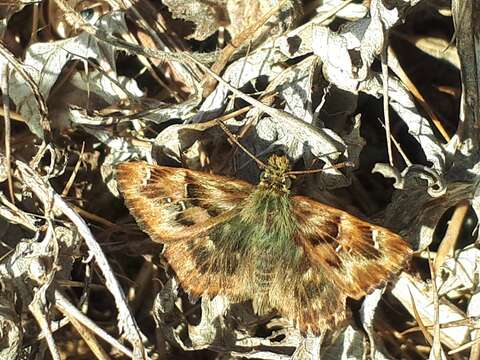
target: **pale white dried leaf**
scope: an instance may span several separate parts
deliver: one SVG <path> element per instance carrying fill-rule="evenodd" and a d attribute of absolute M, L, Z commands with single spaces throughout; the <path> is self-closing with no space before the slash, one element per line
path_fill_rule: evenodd
<path fill-rule="evenodd" d="M 468 304 L 467 310 L 467 314 L 469 317 L 476 318 L 480 317 L 480 293 L 479 291 L 475 291 L 472 295 Z"/>
<path fill-rule="evenodd" d="M 18 242 L 14 252 L 10 254 L 0 265 L 0 276 L 2 277 L 15 279 L 17 290 L 26 291 L 20 294 L 27 300 L 31 295 L 28 291 L 34 289 L 32 288 L 27 289 L 23 280 L 30 273 L 32 261 L 35 258 L 37 263 L 47 263 L 45 259 L 50 256 L 53 256 L 52 249 L 46 248 L 46 245 L 40 242 L 33 242 L 28 240 Z M 61 267 L 56 270 L 56 274 L 63 279 L 69 279 L 71 268 L 74 258 L 79 252 L 80 243 L 78 233 L 69 227 L 61 226 L 56 226 L 53 230 L 62 256 L 59 257 Z"/>
<path fill-rule="evenodd" d="M 194 111 L 201 101 L 201 96 L 195 95 L 179 104 L 169 105 L 166 106 L 162 104 L 148 110 L 139 115 L 139 119 L 152 122 L 158 124 L 173 119 L 181 119 L 181 120 L 192 117 L 195 111 Z"/>
<path fill-rule="evenodd" d="M 36 224 L 36 218 L 32 215 L 19 209 L 15 204 L 11 203 L 3 193 L 0 193 L 0 217 L 2 217 L 10 223 L 15 224 L 19 224 L 33 231 L 38 231 Z M 0 233 L 0 237 L 3 237 L 7 231 L 8 225 L 3 223 L 0 227 L 2 230 Z"/>
<path fill-rule="evenodd" d="M 365 79 L 370 70 L 371 65 L 376 57 L 379 56 L 386 45 L 388 31 L 393 28 L 394 25 L 401 20 L 401 16 L 400 12 L 401 4 L 394 4 L 397 6 L 390 6 L 386 4 L 381 0 L 371 0 L 370 5 L 370 16 L 361 20 L 368 22 L 368 23 L 363 34 L 357 33 L 356 35 L 361 39 L 360 50 L 362 65 L 359 71 L 359 78 Z M 360 24 L 363 21 L 359 21 L 354 24 Z M 348 31 L 348 24 L 345 30 Z"/>
<path fill-rule="evenodd" d="M 116 104 L 129 99 L 141 98 L 145 94 L 139 89 L 135 80 L 120 76 L 113 81 L 112 77 L 100 72 L 93 70 L 87 74 L 83 73 L 75 73 L 70 79 L 69 83 L 64 84 L 61 91 L 55 94 L 55 99 L 49 102 L 49 118 L 56 128 L 61 130 L 72 126 L 72 123 L 77 124 L 86 123 L 90 125 L 107 125 L 100 120 L 101 116 L 88 116 L 85 109 L 100 109 L 105 107 L 110 104 Z"/>
<path fill-rule="evenodd" d="M 355 117 L 352 129 L 350 133 L 342 135 L 343 139 L 347 145 L 346 152 L 346 158 L 351 162 L 356 165 L 359 163 L 359 158 L 364 146 L 366 145 L 366 142 L 360 133 L 361 122 L 360 119 L 360 114 Z"/>
<path fill-rule="evenodd" d="M 288 59 L 270 43 L 248 55 L 237 60 L 227 67 L 226 71 L 222 74 L 222 78 L 236 88 L 241 88 L 248 83 L 262 76 L 269 78 L 274 78 L 283 71 L 282 62 Z M 224 112 L 226 100 L 229 90 L 224 84 L 220 83 L 212 93 L 205 99 L 200 108 L 198 114 L 186 122 L 193 123 L 203 121 L 207 119 L 211 119 Z"/>
<path fill-rule="evenodd" d="M 189 37 L 200 41 L 204 40 L 217 31 L 218 27 L 226 25 L 228 21 L 228 16 L 225 9 L 227 0 L 216 0 L 206 3 L 199 1 L 169 0 L 165 0 L 164 4 L 168 7 L 174 18 L 182 19 L 194 24 L 196 30 Z"/>
<path fill-rule="evenodd" d="M 259 350 L 260 351 L 253 351 L 250 353 L 235 353 L 237 352 L 232 353 L 232 356 L 235 357 L 250 359 L 274 360 L 288 360 L 292 359 L 290 355 L 274 353 L 274 352 L 263 351 Z"/>
<path fill-rule="evenodd" d="M 122 110 L 120 108 L 115 115 L 111 116 L 101 114 L 95 111 L 91 111 L 87 112 L 84 108 L 70 104 L 69 109 L 68 119 L 78 125 L 101 126 L 116 124 L 127 119 L 132 121 L 139 120 L 159 124 L 174 119 L 181 119 L 193 116 L 194 109 L 199 103 L 199 97 L 193 97 L 179 104 L 171 105 L 165 105 L 150 98 L 147 105 L 135 114 L 130 114 L 128 108 L 125 115 L 121 114 Z"/>
<path fill-rule="evenodd" d="M 201 123 L 179 125 L 170 125 L 158 134 L 153 143 L 155 148 L 158 149 L 159 156 L 167 158 L 181 164 L 186 161 L 191 160 L 196 163 L 195 169 L 201 168 L 200 163 L 201 151 L 202 149 L 200 145 L 201 140 L 204 136 L 203 133 L 216 126 L 217 126 L 215 122 L 207 122 Z"/>
<path fill-rule="evenodd" d="M 446 194 L 447 190 L 447 185 L 441 173 L 427 166 L 415 164 L 410 165 L 400 172 L 398 169 L 388 164 L 382 163 L 376 163 L 371 173 L 378 173 L 383 175 L 384 177 L 394 179 L 393 187 L 400 190 L 417 189 L 425 189 L 429 196 L 436 198 L 440 197 Z"/>
<path fill-rule="evenodd" d="M 94 136 L 101 142 L 111 148 L 113 152 L 121 154 L 128 154 L 131 156 L 136 155 L 140 157 L 144 157 L 150 154 L 151 148 L 149 147 L 142 147 L 136 146 L 126 138 L 117 136 L 113 136 L 109 131 L 101 130 L 97 128 L 93 128 L 85 126 L 84 131 Z M 120 157 L 122 155 L 117 155 Z"/>
<path fill-rule="evenodd" d="M 300 342 L 294 353 L 291 358 L 293 360 L 320 360 L 320 354 L 322 341 L 322 337 L 305 336 Z"/>
<path fill-rule="evenodd" d="M 0 274 L 0 285 L 2 290 L 2 294 L 0 297 L 0 336 L 2 340 L 2 345 L 0 348 L 0 359 L 16 359 L 18 354 L 20 353 L 23 341 L 23 332 L 20 314 L 17 314 L 15 302 L 16 302 L 16 291 L 14 283 L 10 278 L 5 277 L 5 274 Z"/>
<path fill-rule="evenodd" d="M 84 240 L 89 249 L 94 256 L 97 264 L 101 271 L 104 277 L 106 286 L 113 296 L 118 313 L 117 317 L 119 330 L 132 345 L 134 356 L 142 357 L 144 353 L 144 346 L 141 339 L 145 337 L 141 332 L 127 304 L 125 296 L 100 246 L 93 236 L 89 228 L 83 219 L 62 198 L 41 176 L 23 162 L 16 161 L 16 165 L 21 174 L 21 178 L 27 187 L 28 186 L 43 203 L 45 208 L 51 208 L 63 213 L 75 226 L 78 233 Z"/>
<path fill-rule="evenodd" d="M 145 94 L 138 86 L 137 82 L 133 79 L 128 78 L 124 76 L 115 75 L 115 76 L 105 74 L 96 70 L 91 70 L 88 74 L 82 73 L 76 73 L 71 79 L 71 86 L 88 93 L 95 94 L 100 97 L 108 104 L 116 103 L 120 100 L 132 98 L 139 98 L 145 95 Z"/>
<path fill-rule="evenodd" d="M 255 138 L 245 142 L 258 154 L 265 154 L 277 148 L 281 149 L 294 161 L 304 158 L 310 161 L 314 158 L 319 159 L 325 162 L 325 168 L 331 167 L 341 155 L 345 156 L 349 161 L 354 159 L 349 158 L 348 148 L 343 139 L 330 129 L 324 128 L 318 128 L 314 131 L 309 128 L 300 126 L 294 127 L 290 124 L 286 124 L 280 119 L 265 117 L 260 120 L 255 128 L 256 132 Z M 330 188 L 337 187 L 343 187 L 349 184 L 349 181 L 342 172 L 330 168 L 318 174 Z M 259 148 L 263 144 L 269 144 L 268 147 Z"/>
<path fill-rule="evenodd" d="M 419 112 L 407 88 L 400 81 L 395 78 L 389 78 L 388 85 L 390 103 L 389 104 L 392 108 L 406 124 L 410 133 L 417 141 L 421 146 L 427 159 L 433 163 L 433 168 L 444 173 L 446 162 L 446 151 L 439 141 L 434 133 L 430 122 L 423 116 Z M 383 93 L 383 87 L 380 73 L 372 73 L 373 77 L 362 83 L 362 91 L 376 97 L 381 97 Z"/>
<path fill-rule="evenodd" d="M 44 99 L 48 99 L 51 90 L 60 75 L 63 68 L 68 62 L 76 59 L 83 61 L 89 58 L 97 60 L 105 71 L 111 72 L 110 76 L 116 77 L 115 64 L 115 49 L 111 46 L 98 40 L 87 33 L 83 33 L 70 39 L 45 43 L 36 43 L 27 48 L 24 64 L 26 69 L 37 84 Z M 40 137 L 43 132 L 40 122 L 40 116 L 35 99 L 32 95 L 29 88 L 23 79 L 15 72 L 11 79 L 10 88 L 10 96 L 24 119 L 28 119 L 27 123 L 32 132 Z M 125 32 L 127 29 L 123 14 L 119 12 L 112 12 L 108 16 L 102 17 L 102 21 L 97 25 L 101 28 L 109 29 L 107 31 Z"/>
<path fill-rule="evenodd" d="M 363 302 L 359 313 L 362 324 L 371 341 L 374 338 L 373 333 L 373 326 L 377 307 L 380 301 L 384 291 L 384 287 L 379 289 L 376 289 L 371 293 L 366 296 Z"/>
<path fill-rule="evenodd" d="M 342 34 L 336 33 L 326 27 L 320 26 L 314 26 L 312 37 L 312 50 L 321 60 L 323 64 L 323 73 L 327 81 L 331 82 L 341 89 L 356 93 L 357 91 L 359 80 L 356 74 L 356 69 L 353 64 L 350 56 L 349 51 L 359 45 L 355 42 L 353 45 L 349 44 L 348 38 Z"/>
<path fill-rule="evenodd" d="M 292 349 L 296 348 L 301 341 L 302 337 L 296 329 L 275 331 L 269 338 L 252 336 L 250 332 L 243 330 L 238 330 L 232 325 L 232 317 L 235 324 L 248 324 L 257 319 L 250 309 L 241 304 L 231 305 L 225 297 L 220 296 L 210 299 L 205 297 L 201 299 L 202 315 L 199 325 L 194 326 L 181 322 L 175 327 L 167 320 L 179 316 L 179 310 L 175 304 L 178 299 L 178 294 L 176 282 L 171 283 L 169 279 L 156 298 L 154 308 L 154 317 L 157 324 L 162 330 L 163 335 L 170 341 L 186 351 L 192 351 L 204 349 L 209 349 L 216 352 L 229 353 L 231 357 L 253 358 L 260 359 L 276 359 L 289 358 Z M 284 334 L 284 338 L 279 341 L 276 336 Z"/>
<path fill-rule="evenodd" d="M 156 299 L 154 308 L 160 313 L 165 314 L 172 312 L 175 306 L 175 301 L 178 295 L 178 284 L 175 278 L 171 277 L 163 287 Z"/>
<path fill-rule="evenodd" d="M 373 61 L 381 52 L 385 44 L 385 32 L 401 19 L 401 9 L 394 6 L 388 9 L 379 1 L 374 0 L 371 4 L 371 17 L 346 24 L 337 34 L 324 26 L 313 26 L 311 30 L 303 29 L 307 44 L 311 43 L 313 52 L 323 61 L 323 73 L 326 79 L 340 88 L 356 94 L 359 90 L 378 97 L 383 94 L 380 76 L 372 72 L 370 67 Z M 391 79 L 389 86 L 390 98 L 390 106 L 402 117 L 409 127 L 410 133 L 415 136 L 425 150 L 427 158 L 434 163 L 434 167 L 441 170 L 445 162 L 445 156 L 444 151 L 436 139 L 428 121 L 419 114 L 407 90 L 395 79 Z M 354 61 L 353 53 L 357 53 L 362 61 Z M 373 75 L 373 79 L 369 78 Z"/>
<path fill-rule="evenodd" d="M 376 310 L 380 302 L 382 296 L 386 288 L 375 289 L 371 294 L 369 294 L 366 296 L 363 302 L 359 313 L 363 328 L 367 334 L 369 342 L 370 348 L 370 355 L 373 359 L 378 360 L 391 359 L 383 353 L 383 345 L 377 337 L 377 333 L 375 330 L 375 318 Z"/>
<path fill-rule="evenodd" d="M 351 326 L 347 326 L 336 339 L 333 345 L 327 348 L 322 353 L 322 358 L 327 358 L 347 360 L 359 360 L 363 359 L 366 355 L 364 342 L 366 341 L 365 336 L 362 332 L 356 329 Z"/>
<path fill-rule="evenodd" d="M 476 187 L 473 192 L 473 195 L 471 201 L 471 205 L 478 219 L 480 219 L 480 185 L 480 171 L 480 163 L 478 162 L 475 164 L 470 164 L 471 160 L 467 158 L 461 165 L 466 168 L 469 174 L 473 175 L 477 186 Z M 480 237 L 480 232 L 477 236 L 477 243 Z M 474 161 L 478 161 L 475 158 Z"/>
<path fill-rule="evenodd" d="M 179 163 L 181 163 L 182 153 L 185 149 L 182 148 L 180 137 L 180 133 L 185 126 L 175 124 L 167 127 L 162 131 L 158 134 L 154 141 L 155 145 L 161 148 L 162 154 L 169 158 L 170 158 Z M 185 125 L 189 127 L 192 125 Z"/>
<path fill-rule="evenodd" d="M 275 49 L 279 52 L 283 54 L 286 58 L 292 58 L 302 56 L 312 52 L 313 36 L 313 29 L 315 28 L 315 24 L 308 23 L 292 30 L 286 34 L 275 39 L 271 47 Z"/>
<path fill-rule="evenodd" d="M 248 27 L 256 23 L 260 17 L 267 13 L 279 4 L 280 0 L 227 0 L 227 10 L 230 15 L 230 23 L 226 28 L 233 38 Z M 250 46 L 271 37 L 280 35 L 294 23 L 301 12 L 301 5 L 299 1 L 295 0 L 289 0 L 274 14 L 266 21 L 261 28 L 256 31 L 244 45 L 244 47 Z"/>
<path fill-rule="evenodd" d="M 312 46 L 313 53 L 320 57 L 324 63 L 323 72 L 326 78 L 339 88 L 356 93 L 361 86 L 361 82 L 368 78 L 371 71 L 371 66 L 375 58 L 379 56 L 385 45 L 385 35 L 401 18 L 398 9 L 394 6 L 387 8 L 380 0 L 372 0 L 370 7 L 370 16 L 344 25 L 337 34 L 324 26 L 314 25 Z"/>
<path fill-rule="evenodd" d="M 382 223 L 389 228 L 403 235 L 415 249 L 424 250 L 431 243 L 434 231 L 440 219 L 448 209 L 463 200 L 471 199 L 478 188 L 478 180 L 469 178 L 459 168 L 452 168 L 450 173 L 445 176 L 440 176 L 435 170 L 419 165 L 413 165 L 405 169 L 402 173 L 382 163 L 382 176 L 391 177 L 403 183 L 402 190 L 394 192 L 391 203 L 387 207 Z M 438 189 L 433 188 L 433 193 L 427 186 L 438 184 Z M 376 164 L 374 171 L 380 170 L 379 164 Z M 440 197 L 434 195 L 437 189 L 439 193 Z M 432 200 L 432 195 L 437 198 Z M 446 183 L 444 179 L 450 179 Z M 393 185 L 397 188 L 397 182 Z"/>
<path fill-rule="evenodd" d="M 467 316 L 468 316 L 475 322 L 476 328 L 477 329 L 472 329 L 471 334 L 470 336 L 472 340 L 474 339 L 478 339 L 480 335 L 480 331 L 478 327 L 479 323 L 478 318 L 479 320 L 480 314 L 480 291 L 478 291 L 478 285 L 474 292 L 472 292 L 472 296 L 468 302 L 467 311 Z"/>
<path fill-rule="evenodd" d="M 332 22 L 338 18 L 344 19 L 350 21 L 354 21 L 367 16 L 369 10 L 365 2 L 361 3 L 356 3 L 352 2 L 344 7 L 340 10 L 335 13 L 335 15 L 326 20 L 322 22 L 323 25 L 327 25 Z M 322 19 L 326 15 L 331 13 L 335 9 L 342 5 L 346 1 L 342 0 L 324 0 L 321 5 L 316 8 L 316 15 L 309 21 L 312 23 L 317 23 L 316 19 Z"/>
<path fill-rule="evenodd" d="M 198 0 L 165 0 L 164 3 L 172 13 L 173 17 L 185 20 L 194 25 L 194 32 L 187 37 L 201 41 L 206 39 L 215 33 L 219 28 L 224 27 L 229 33 L 232 38 L 239 34 L 242 31 L 255 23 L 261 15 L 266 13 L 278 4 L 278 0 L 212 0 L 207 2 Z M 296 12 L 291 9 L 294 5 L 286 4 L 278 14 L 273 15 L 256 33 L 252 35 L 249 41 L 254 42 L 257 38 L 275 34 L 283 30 L 291 24 L 295 18 Z"/>
<path fill-rule="evenodd" d="M 285 106 L 284 110 L 301 119 L 310 124 L 314 123 L 313 122 L 312 93 L 314 84 L 317 80 L 315 75 L 317 70 L 318 60 L 315 56 L 310 56 L 302 61 L 286 69 L 272 80 L 268 86 L 266 92 L 274 91 L 280 99 L 285 101 Z"/>
<path fill-rule="evenodd" d="M 5 257 L 0 264 L 0 282 L 2 289 L 2 296 L 0 296 L 0 321 L 3 345 L 0 351 L 0 359 L 17 358 L 6 355 L 13 352 L 18 353 L 22 343 L 23 328 L 19 318 L 29 318 L 27 312 L 32 311 L 31 304 L 40 292 L 39 288 L 45 291 L 51 287 L 53 280 L 69 280 L 75 256 L 79 253 L 80 243 L 78 234 L 68 227 L 56 226 L 55 228 L 49 227 L 42 242 L 37 242 L 30 239 L 19 241 L 14 250 Z M 50 304 L 45 309 L 35 310 L 37 316 L 44 316 L 49 310 Z"/>
<path fill-rule="evenodd" d="M 391 292 L 403 305 L 410 314 L 415 318 L 413 307 L 414 305 L 423 323 L 430 331 L 433 335 L 433 327 L 435 316 L 435 309 L 432 294 L 432 289 L 421 281 L 405 273 L 402 273 L 393 287 Z M 469 340 L 469 327 L 462 325 L 440 328 L 440 341 L 449 348 L 456 348 L 463 344 Z M 444 298 L 439 299 L 439 321 L 440 325 L 463 320 L 466 318 L 466 314 Z"/>
<path fill-rule="evenodd" d="M 151 153 L 152 149 L 151 144 L 147 141 L 139 142 L 136 144 L 124 137 L 114 136 L 108 131 L 102 130 L 96 127 L 84 126 L 83 130 L 96 138 L 110 149 L 110 153 L 108 153 L 100 167 L 100 171 L 103 181 L 114 196 L 119 196 L 116 179 L 115 166 L 119 163 L 129 161 L 133 159 L 147 159 L 151 161 L 152 157 Z"/>
<path fill-rule="evenodd" d="M 189 337 L 192 343 L 192 346 L 196 349 L 200 349 L 205 348 L 220 341 L 222 343 L 226 341 L 225 334 L 229 332 L 225 330 L 226 326 L 224 319 L 225 314 L 229 308 L 230 303 L 229 303 L 228 299 L 223 296 L 217 296 L 211 300 L 204 298 L 203 297 L 201 302 L 202 314 L 201 320 L 198 325 L 189 327 Z"/>
<path fill-rule="evenodd" d="M 441 273 L 437 274 L 437 284 L 439 295 L 440 296 L 450 293 L 451 291 L 460 290 L 462 291 L 471 290 L 475 293 L 477 288 L 477 279 L 480 274 L 480 250 L 474 247 L 470 247 L 456 252 L 454 257 L 447 258 L 441 267 Z"/>
<path fill-rule="evenodd" d="M 4 153 L 2 153 L 4 152 L 0 153 L 0 183 L 1 183 L 7 180 L 8 176 L 7 167 L 7 159 Z"/>

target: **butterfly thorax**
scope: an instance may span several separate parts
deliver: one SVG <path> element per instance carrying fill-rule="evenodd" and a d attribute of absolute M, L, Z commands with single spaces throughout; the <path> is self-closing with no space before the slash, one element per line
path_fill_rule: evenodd
<path fill-rule="evenodd" d="M 292 207 L 290 195 L 287 191 L 278 191 L 278 189 L 259 186 L 248 198 L 240 215 L 242 224 L 249 229 L 248 243 L 247 247 L 250 247 L 253 252 L 258 252 L 267 253 L 278 261 L 283 261 L 290 260 L 297 255 L 295 249 L 292 245 L 291 239 L 297 228 L 297 221 L 292 215 Z"/>

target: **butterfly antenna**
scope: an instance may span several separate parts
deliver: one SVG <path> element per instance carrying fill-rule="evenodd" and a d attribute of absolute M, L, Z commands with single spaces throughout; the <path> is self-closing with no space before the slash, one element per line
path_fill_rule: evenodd
<path fill-rule="evenodd" d="M 238 146 L 252 159 L 256 162 L 261 169 L 263 169 L 267 168 L 267 165 L 265 164 L 254 155 L 236 139 L 236 136 L 230 132 L 230 131 L 227 127 L 223 122 L 222 120 L 218 119 L 216 119 L 216 121 L 220 127 L 226 134 L 232 142 L 233 142 Z"/>
<path fill-rule="evenodd" d="M 319 169 L 305 170 L 293 171 L 289 171 L 284 174 L 287 175 L 296 175 L 311 174 L 320 172 L 332 169 L 339 169 L 347 167 L 353 167 L 356 165 L 352 162 L 343 162 L 325 168 Z"/>

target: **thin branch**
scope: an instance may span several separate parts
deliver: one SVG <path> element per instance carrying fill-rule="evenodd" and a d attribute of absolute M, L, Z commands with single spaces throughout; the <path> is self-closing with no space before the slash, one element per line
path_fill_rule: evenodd
<path fill-rule="evenodd" d="M 470 206 L 470 202 L 468 200 L 464 200 L 459 203 L 456 207 L 448 226 L 447 230 L 439 247 L 434 262 L 434 270 L 438 273 L 446 258 L 449 257 L 453 257 L 456 244 L 459 238 L 464 221 L 466 215 Z"/>
<path fill-rule="evenodd" d="M 54 292 L 55 298 L 55 304 L 58 309 L 66 316 L 76 319 L 79 323 L 88 328 L 105 341 L 123 353 L 128 357 L 133 358 L 133 354 L 130 350 L 120 343 L 113 337 L 100 328 L 91 320 L 81 312 L 64 296 L 57 290 Z"/>
<path fill-rule="evenodd" d="M 387 148 L 388 157 L 390 166 L 394 167 L 393 160 L 391 139 L 391 128 L 390 121 L 389 104 L 388 81 L 389 77 L 388 70 L 388 43 L 383 50 L 381 57 L 381 63 L 383 83 L 383 107 L 385 122 L 385 129 Z"/>
<path fill-rule="evenodd" d="M 12 177 L 11 170 L 11 127 L 10 110 L 9 87 L 9 63 L 4 63 L 1 70 L 1 76 L 0 74 L 2 96 L 4 115 L 5 131 L 4 136 L 5 134 L 4 144 L 5 148 L 6 170 L 10 200 L 14 204 L 15 202 Z"/>

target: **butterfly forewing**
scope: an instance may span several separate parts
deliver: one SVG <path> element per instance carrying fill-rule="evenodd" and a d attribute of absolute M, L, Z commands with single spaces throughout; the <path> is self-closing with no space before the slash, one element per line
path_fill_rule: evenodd
<path fill-rule="evenodd" d="M 387 281 L 391 275 L 399 272 L 410 257 L 412 250 L 401 237 L 387 229 L 369 223 L 338 209 L 316 202 L 301 196 L 293 196 L 292 200 L 295 215 L 298 222 L 298 231 L 295 237 L 295 242 L 304 248 L 307 256 L 311 262 L 330 275 L 336 286 L 352 298 L 356 299 L 360 298 Z"/>
<path fill-rule="evenodd" d="M 153 241 L 164 242 L 203 235 L 221 222 L 227 221 L 233 216 L 245 197 L 251 192 L 254 187 L 245 182 L 186 169 L 150 165 L 144 162 L 121 163 L 117 168 L 117 180 L 119 188 L 125 199 L 127 206 L 136 219 L 140 227 L 149 234 Z"/>

